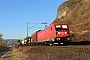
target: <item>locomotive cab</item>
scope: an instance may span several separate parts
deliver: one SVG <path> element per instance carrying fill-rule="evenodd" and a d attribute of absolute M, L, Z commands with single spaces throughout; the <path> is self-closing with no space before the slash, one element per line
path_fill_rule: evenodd
<path fill-rule="evenodd" d="M 71 41 L 70 32 L 67 24 L 57 24 L 56 23 L 55 28 L 56 33 L 55 42 L 57 42 L 62 43 L 60 44 L 66 43 Z"/>

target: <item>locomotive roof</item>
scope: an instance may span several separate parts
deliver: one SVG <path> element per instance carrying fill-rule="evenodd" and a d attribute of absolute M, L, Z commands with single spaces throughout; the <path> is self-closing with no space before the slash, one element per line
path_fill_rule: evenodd
<path fill-rule="evenodd" d="M 68 24 L 65 22 L 56 22 L 51 24 L 57 25 L 55 24 L 62 24 L 60 25 L 64 24 Z"/>

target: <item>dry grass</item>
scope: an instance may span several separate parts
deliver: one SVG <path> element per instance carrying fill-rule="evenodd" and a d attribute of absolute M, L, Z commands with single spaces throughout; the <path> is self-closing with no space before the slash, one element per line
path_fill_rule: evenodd
<path fill-rule="evenodd" d="M 27 60 L 27 57 L 22 53 L 23 52 L 18 49 L 14 48 L 13 48 L 12 50 L 10 59 L 13 60 Z"/>

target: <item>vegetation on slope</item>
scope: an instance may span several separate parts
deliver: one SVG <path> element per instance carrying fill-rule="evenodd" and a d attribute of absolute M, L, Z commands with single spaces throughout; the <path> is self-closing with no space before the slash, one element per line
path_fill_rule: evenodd
<path fill-rule="evenodd" d="M 27 58 L 20 49 L 13 48 L 12 51 L 10 59 L 13 60 L 29 60 Z"/>

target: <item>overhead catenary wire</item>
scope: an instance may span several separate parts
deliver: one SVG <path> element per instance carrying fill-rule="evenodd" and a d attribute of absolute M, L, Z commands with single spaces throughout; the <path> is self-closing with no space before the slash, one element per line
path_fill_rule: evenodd
<path fill-rule="evenodd" d="M 55 14 L 52 16 L 47 20 L 46 21 L 46 22 L 54 17 L 56 14 Z"/>
<path fill-rule="evenodd" d="M 29 29 L 34 27 L 35 26 L 39 24 L 38 22 L 37 24 L 36 24 L 33 26 L 29 28 Z"/>
<path fill-rule="evenodd" d="M 27 38 L 28 36 L 28 29 L 33 28 L 38 25 L 41 24 L 45 24 L 45 28 L 46 28 L 48 23 L 47 22 L 39 23 L 31 23 L 27 22 Z M 32 26 L 33 27 L 28 28 L 28 24 L 36 24 Z M 54 14 L 51 18 L 47 20 L 47 21 L 54 17 L 56 14 Z M 49 22 L 49 24 L 50 24 L 50 23 Z M 40 29 L 41 29 L 41 28 L 40 27 Z"/>
<path fill-rule="evenodd" d="M 28 24 L 36 24 L 31 27 L 28 29 L 33 28 L 38 25 L 40 24 L 44 24 L 45 25 L 45 29 L 47 25 L 45 24 L 49 24 L 50 26 L 50 23 L 47 23 L 48 20 L 49 20 L 55 16 L 57 14 L 54 14 L 54 15 L 47 20 L 46 21 L 46 22 L 40 23 L 29 23 L 28 21 Z"/>

